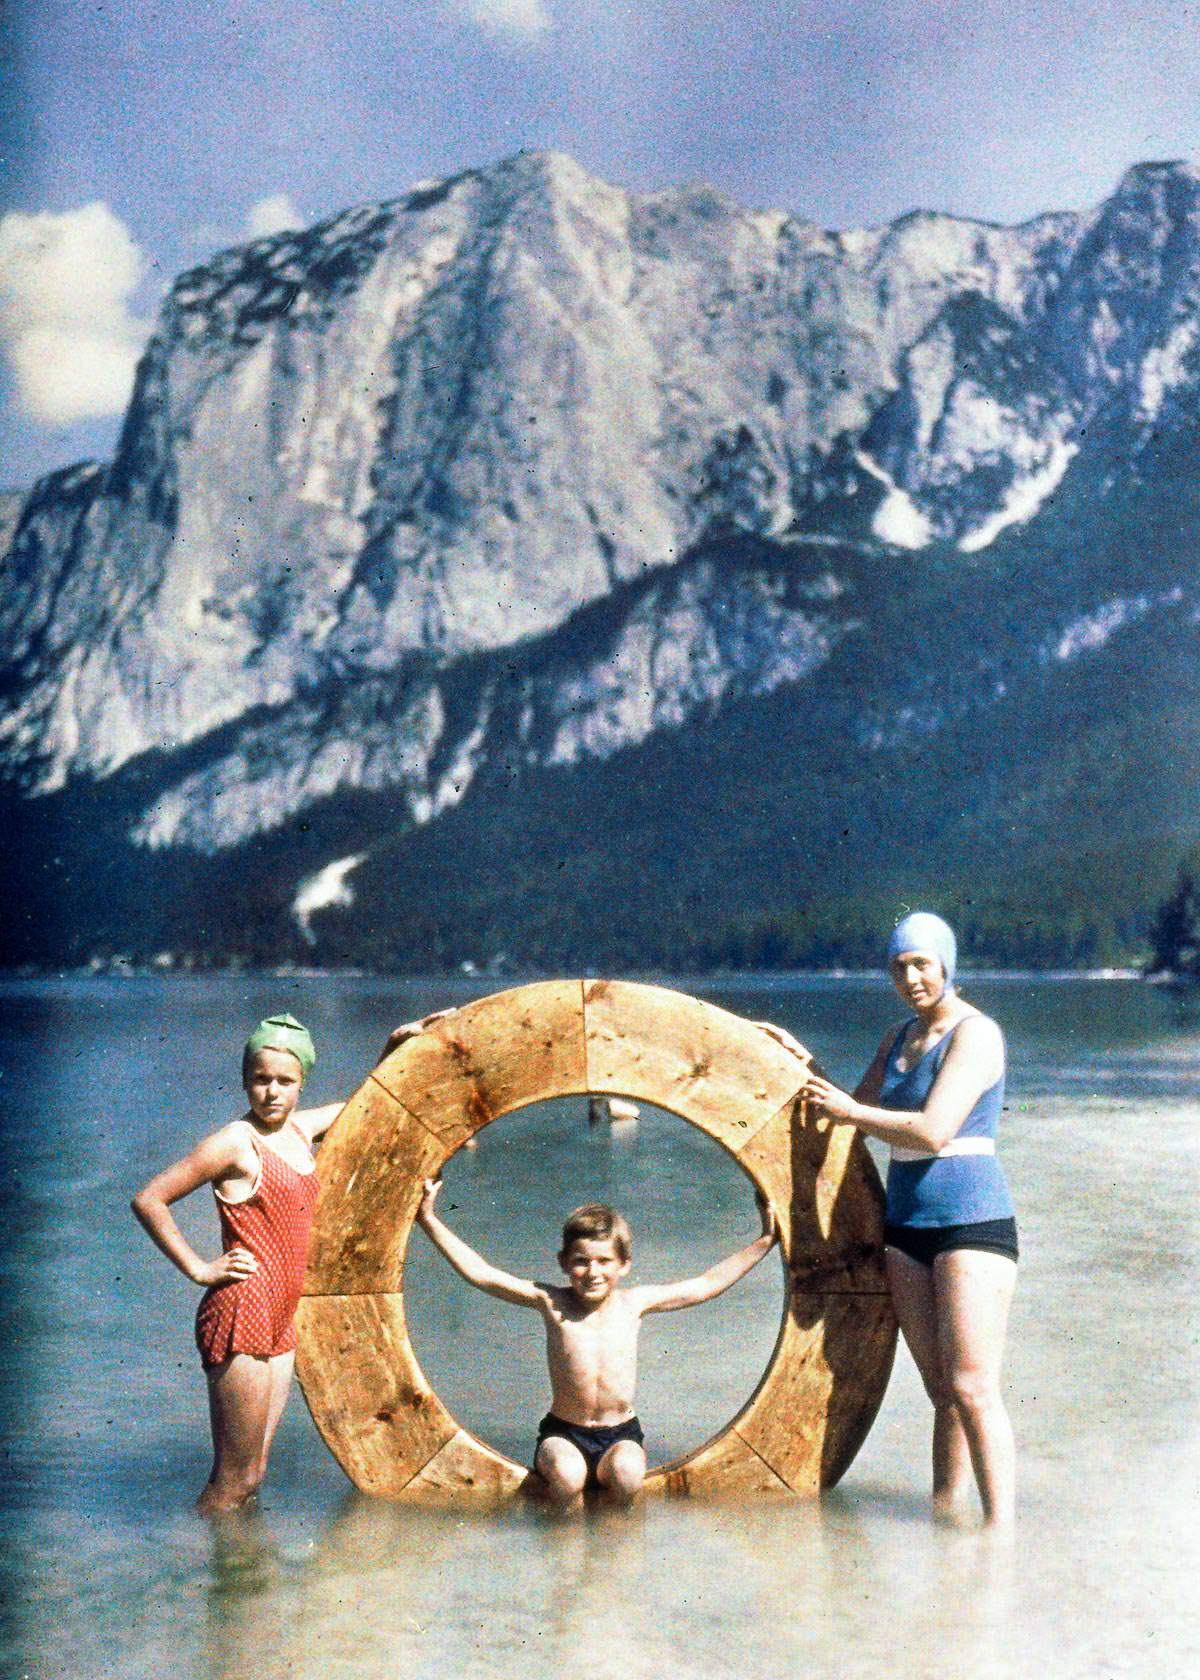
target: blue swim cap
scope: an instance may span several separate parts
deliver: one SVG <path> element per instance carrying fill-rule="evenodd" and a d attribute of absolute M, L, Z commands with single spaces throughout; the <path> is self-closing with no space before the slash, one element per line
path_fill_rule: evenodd
<path fill-rule="evenodd" d="M 917 911 L 906 916 L 897 924 L 890 937 L 887 948 L 887 962 L 889 967 L 896 956 L 909 952 L 919 951 L 936 955 L 942 963 L 945 975 L 945 991 L 951 990 L 955 979 L 957 952 L 955 935 L 949 925 L 940 917 L 932 913 Z"/>

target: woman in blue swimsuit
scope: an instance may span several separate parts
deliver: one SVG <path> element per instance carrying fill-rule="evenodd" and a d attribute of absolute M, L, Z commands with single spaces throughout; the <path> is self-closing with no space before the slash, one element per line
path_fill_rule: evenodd
<path fill-rule="evenodd" d="M 888 1031 L 852 1097 L 820 1077 L 811 1078 L 807 1093 L 818 1114 L 835 1123 L 847 1123 L 891 1146 L 885 1221 L 886 1261 L 890 1290 L 900 1327 L 935 1408 L 933 1443 L 933 1496 L 936 1509 L 949 1515 L 965 1496 L 973 1470 L 988 1525 L 1005 1525 L 1014 1514 L 1014 1438 L 1001 1393 L 1001 1366 L 1008 1314 L 1016 1277 L 1017 1236 L 1011 1196 L 995 1154 L 995 1133 L 1004 1097 L 1005 1045 L 998 1025 L 961 999 L 954 988 L 956 945 L 952 929 L 938 917 L 919 911 L 901 920 L 888 944 L 891 981 L 914 1015 L 899 1028 Z"/>

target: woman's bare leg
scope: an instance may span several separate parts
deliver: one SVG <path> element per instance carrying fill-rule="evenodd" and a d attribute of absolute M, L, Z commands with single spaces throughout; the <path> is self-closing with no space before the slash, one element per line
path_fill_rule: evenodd
<path fill-rule="evenodd" d="M 970 1485 L 971 1462 L 966 1439 L 943 1364 L 938 1327 L 938 1314 L 934 1271 L 896 1248 L 886 1248 L 887 1273 L 892 1301 L 903 1335 L 934 1408 L 932 1459 L 934 1509 L 949 1516 L 962 1502 Z"/>
<path fill-rule="evenodd" d="M 987 1251 L 955 1250 L 938 1256 L 934 1269 L 941 1362 L 967 1442 L 987 1525 L 1006 1525 L 1013 1517 L 1015 1498 L 1015 1450 L 1012 1429 L 1001 1391 L 1001 1369 L 1009 1310 L 1016 1281 L 1016 1264 L 1005 1256 Z"/>
<path fill-rule="evenodd" d="M 206 1372 L 215 1463 L 209 1481 L 197 1501 L 197 1509 L 204 1513 L 234 1509 L 255 1493 L 261 1479 L 260 1470 L 269 1409 L 271 1380 L 268 1359 L 237 1353 L 231 1359 Z"/>

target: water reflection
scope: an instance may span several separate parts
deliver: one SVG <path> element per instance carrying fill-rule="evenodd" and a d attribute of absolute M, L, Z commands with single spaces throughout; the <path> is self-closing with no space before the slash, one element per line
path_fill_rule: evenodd
<path fill-rule="evenodd" d="M 213 1519 L 212 1550 L 205 1600 L 207 1613 L 207 1655 L 211 1680 L 240 1680 L 252 1673 L 260 1680 L 284 1680 L 293 1673 L 293 1601 L 298 1598 L 299 1582 L 288 1578 L 287 1566 L 264 1513 L 255 1505 Z"/>

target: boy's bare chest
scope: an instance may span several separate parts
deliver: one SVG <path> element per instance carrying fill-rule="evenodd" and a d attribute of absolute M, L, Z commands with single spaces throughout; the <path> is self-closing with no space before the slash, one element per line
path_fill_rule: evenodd
<path fill-rule="evenodd" d="M 613 1303 L 601 1311 L 579 1316 L 566 1312 L 557 1314 L 551 1327 L 552 1339 L 558 1343 L 564 1355 L 573 1366 L 584 1367 L 601 1366 L 630 1357 L 636 1350 L 639 1319 L 636 1315 Z"/>

